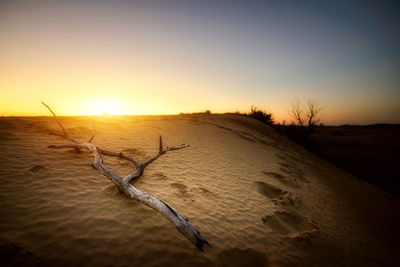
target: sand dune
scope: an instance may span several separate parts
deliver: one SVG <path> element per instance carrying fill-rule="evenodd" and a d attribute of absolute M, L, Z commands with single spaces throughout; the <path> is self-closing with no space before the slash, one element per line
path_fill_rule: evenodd
<path fill-rule="evenodd" d="M 129 116 L 96 118 L 97 133 L 94 143 L 102 148 L 122 152 L 143 160 L 155 154 L 158 148 L 158 136 L 162 135 L 166 145 L 190 144 L 190 148 L 169 152 L 148 167 L 142 177 L 133 183 L 136 187 L 169 203 L 189 219 L 192 223 L 213 246 L 202 254 L 159 213 L 135 201 L 128 199 L 106 178 L 87 164 L 92 161 L 92 155 L 71 150 L 48 150 L 47 145 L 66 143 L 60 137 L 48 135 L 49 131 L 58 128 L 52 118 L 0 118 L 0 254 L 4 264 L 55 266 L 85 265 L 133 266 L 141 264 L 153 266 L 282 266 L 336 266 L 341 265 L 378 266 L 394 266 L 399 263 L 400 217 L 400 201 L 376 188 L 357 179 L 310 154 L 282 137 L 269 127 L 248 118 L 231 115 L 181 115 L 177 116 Z M 91 136 L 90 119 L 85 117 L 65 117 L 60 119 L 73 137 L 87 139 Z M 105 163 L 121 176 L 133 172 L 133 165 L 120 159 L 105 157 Z"/>

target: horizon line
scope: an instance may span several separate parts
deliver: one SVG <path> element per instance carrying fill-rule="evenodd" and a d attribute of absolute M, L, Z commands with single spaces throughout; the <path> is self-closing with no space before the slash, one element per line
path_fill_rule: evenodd
<path fill-rule="evenodd" d="M 214 112 L 207 113 L 207 110 L 202 112 L 194 112 L 188 113 L 180 112 L 182 113 L 164 114 L 99 114 L 91 115 L 87 114 L 75 115 L 57 115 L 57 117 L 98 117 L 107 118 L 127 116 L 171 116 L 194 115 L 205 115 L 209 116 L 214 115 L 238 115 L 240 116 L 247 115 L 247 113 L 230 112 L 218 113 L 212 113 Z M 317 125 L 320 126 L 350 126 L 364 126 L 387 125 L 400 125 L 400 122 L 375 122 L 373 123 L 366 123 L 362 124 L 358 123 L 336 123 L 330 124 L 320 123 L 323 125 Z M 36 118 L 53 117 L 52 115 L 0 115 L 0 118 Z M 282 125 L 282 122 L 274 122 L 273 125 Z M 283 124 L 287 126 L 293 125 L 297 125 L 294 123 Z"/>

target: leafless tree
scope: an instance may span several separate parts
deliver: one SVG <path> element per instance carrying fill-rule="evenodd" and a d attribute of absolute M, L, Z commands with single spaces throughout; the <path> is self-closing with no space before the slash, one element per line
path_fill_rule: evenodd
<path fill-rule="evenodd" d="M 299 98 L 296 98 L 292 101 L 291 106 L 290 114 L 295 121 L 296 121 L 299 126 L 303 126 L 304 125 L 304 121 L 303 117 L 304 112 L 303 107 Z"/>
<path fill-rule="evenodd" d="M 299 136 L 303 136 L 303 141 L 308 139 L 314 131 L 316 125 L 320 120 L 319 116 L 322 109 L 319 105 L 317 101 L 309 98 L 304 100 L 304 104 L 301 103 L 300 99 L 297 98 L 292 101 L 291 105 L 291 109 L 289 113 L 299 127 L 296 138 L 299 138 Z"/>
<path fill-rule="evenodd" d="M 320 120 L 319 115 L 322 109 L 319 105 L 317 101 L 309 98 L 304 101 L 305 105 L 301 103 L 300 99 L 297 98 L 292 101 L 291 106 L 290 114 L 292 118 L 296 121 L 299 126 L 303 126 L 314 127 Z"/>
<path fill-rule="evenodd" d="M 72 138 L 60 122 L 55 114 L 49 106 L 42 102 L 43 105 L 51 112 L 62 131 L 62 133 L 58 132 L 52 134 L 60 136 L 72 143 L 61 145 L 52 145 L 48 148 L 60 149 L 61 148 L 72 148 L 78 151 L 83 150 L 87 150 L 93 153 L 94 157 L 94 162 L 90 165 L 95 169 L 96 169 L 112 181 L 118 188 L 122 192 L 127 196 L 140 202 L 158 211 L 177 227 L 177 229 L 193 243 L 194 243 L 199 250 L 203 251 L 203 246 L 205 245 L 210 247 L 210 244 L 204 239 L 196 228 L 190 224 L 187 218 L 186 218 L 171 206 L 163 201 L 140 190 L 130 184 L 131 181 L 140 177 L 143 173 L 145 168 L 154 161 L 164 154 L 170 151 L 177 150 L 189 147 L 189 145 L 184 144 L 177 146 L 168 147 L 164 148 L 161 135 L 159 139 L 159 150 L 157 154 L 143 163 L 136 159 L 122 153 L 118 153 L 102 149 L 92 143 L 96 133 L 95 128 L 93 123 L 93 133 L 89 140 L 85 142 Z M 116 157 L 129 161 L 136 167 L 136 171 L 124 177 L 120 177 L 115 173 L 104 165 L 102 155 Z"/>
<path fill-rule="evenodd" d="M 309 98 L 305 100 L 306 104 L 305 116 L 306 116 L 308 124 L 308 127 L 314 127 L 320 120 L 320 118 L 318 117 L 322 109 L 318 104 L 318 102 Z"/>

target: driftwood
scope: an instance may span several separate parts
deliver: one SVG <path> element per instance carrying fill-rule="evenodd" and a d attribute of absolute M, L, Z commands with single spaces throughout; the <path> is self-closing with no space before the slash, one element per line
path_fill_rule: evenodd
<path fill-rule="evenodd" d="M 211 247 L 207 240 L 204 239 L 194 226 L 191 225 L 187 219 L 171 206 L 159 199 L 141 191 L 129 183 L 131 181 L 141 176 L 148 165 L 153 162 L 161 156 L 169 151 L 177 150 L 189 147 L 189 145 L 185 144 L 164 148 L 163 145 L 161 135 L 159 139 L 159 149 L 158 153 L 148 160 L 142 163 L 136 159 L 122 153 L 117 153 L 102 149 L 91 143 L 93 142 L 96 132 L 93 122 L 93 134 L 87 142 L 82 142 L 71 137 L 58 119 L 56 115 L 49 106 L 42 102 L 42 103 L 52 114 L 63 133 L 52 132 L 51 134 L 60 136 L 72 142 L 71 144 L 57 145 L 52 145 L 48 148 L 62 149 L 60 148 L 72 148 L 78 151 L 83 150 L 88 150 L 94 154 L 94 162 L 90 165 L 99 171 L 108 178 L 127 196 L 141 202 L 150 207 L 157 210 L 176 226 L 177 229 L 193 243 L 194 243 L 199 250 L 203 251 L 203 246 L 205 245 Z M 117 157 L 127 160 L 134 164 L 136 168 L 135 172 L 122 178 L 109 169 L 105 166 L 101 155 Z"/>

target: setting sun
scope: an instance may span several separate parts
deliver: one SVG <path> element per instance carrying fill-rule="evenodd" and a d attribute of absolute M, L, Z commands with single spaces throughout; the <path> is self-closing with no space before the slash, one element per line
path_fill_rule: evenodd
<path fill-rule="evenodd" d="M 162 1 L 131 0 L 101 1 L 91 0 L 71 1 L 0 0 L 0 266 L 168 266 L 400 266 L 400 194 L 398 174 L 400 140 L 400 1 L 391 0 L 217 1 L 176 0 Z"/>
<path fill-rule="evenodd" d="M 122 114 L 120 106 L 116 101 L 112 100 L 104 99 L 99 99 L 101 100 L 96 100 L 92 102 L 90 106 L 89 105 L 88 115 L 117 115 Z"/>

